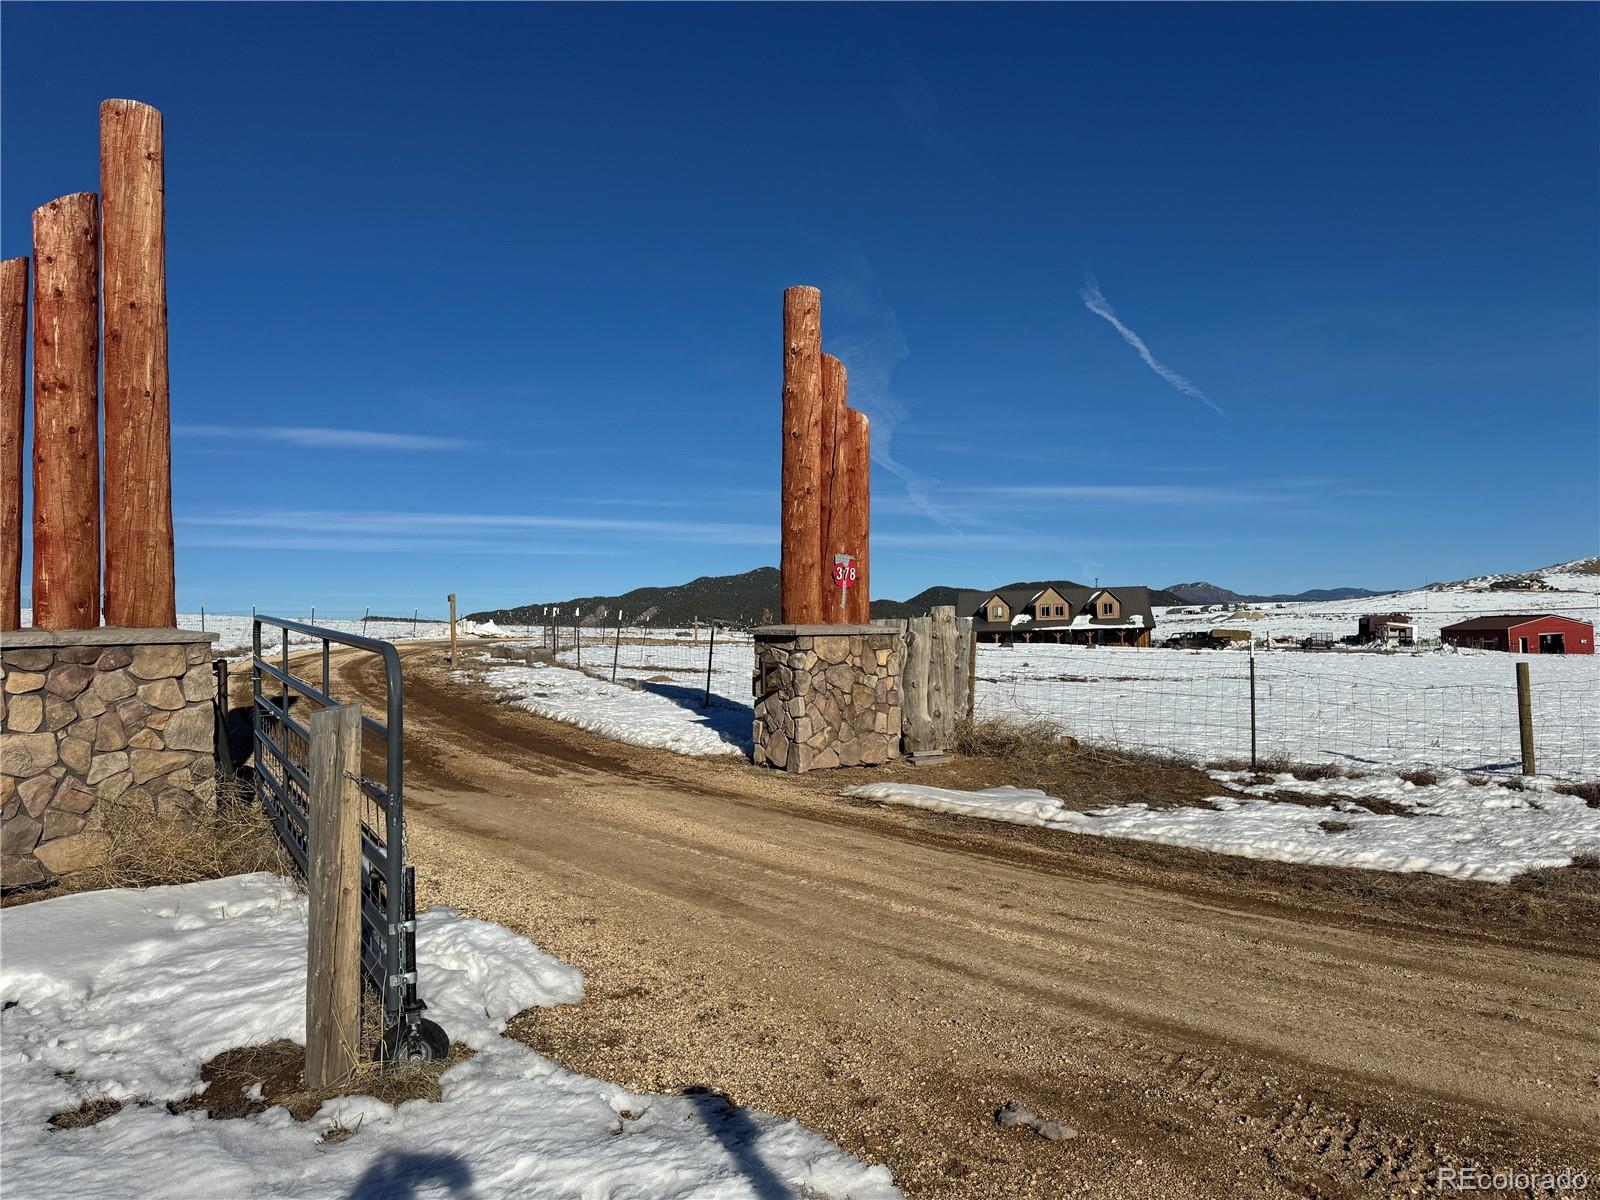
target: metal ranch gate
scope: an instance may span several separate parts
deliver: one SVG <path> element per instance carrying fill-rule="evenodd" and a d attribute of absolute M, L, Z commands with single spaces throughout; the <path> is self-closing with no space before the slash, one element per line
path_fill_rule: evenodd
<path fill-rule="evenodd" d="M 257 796 L 302 875 L 308 873 L 309 728 L 291 713 L 301 698 L 320 708 L 341 703 L 330 692 L 330 657 L 332 643 L 379 655 L 385 667 L 386 713 L 384 722 L 363 714 L 363 731 L 383 741 L 384 778 L 375 781 L 363 771 L 352 779 L 361 794 L 361 963 L 364 976 L 382 999 L 384 1010 L 384 1057 L 390 1061 L 441 1058 L 448 1052 L 448 1039 L 436 1024 L 421 1017 L 426 1006 L 417 995 L 414 872 L 405 862 L 403 798 L 403 688 L 398 654 L 392 643 L 286 619 L 259 615 L 253 617 L 252 693 Z M 290 660 L 290 633 L 320 643 L 320 688 L 295 676 Z M 263 647 L 263 626 L 282 631 L 277 664 L 269 661 Z"/>

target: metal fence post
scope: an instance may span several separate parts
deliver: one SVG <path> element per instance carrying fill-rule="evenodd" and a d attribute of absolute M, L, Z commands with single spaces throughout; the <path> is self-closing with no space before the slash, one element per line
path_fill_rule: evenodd
<path fill-rule="evenodd" d="M 1251 747 L 1250 757 L 1252 770 L 1257 767 L 1257 707 L 1256 662 L 1253 645 L 1250 652 L 1249 672 Z"/>
<path fill-rule="evenodd" d="M 577 668 L 581 670 L 581 632 L 580 617 L 575 610 L 574 624 L 575 642 L 575 664 Z"/>
<path fill-rule="evenodd" d="M 1529 776 L 1536 774 L 1530 671 L 1528 662 L 1517 662 L 1515 670 L 1521 751 L 1522 775 Z"/>
<path fill-rule="evenodd" d="M 614 647 L 613 667 L 611 681 L 616 684 L 618 669 L 618 661 L 620 653 L 620 638 L 622 626 L 622 613 L 619 608 Z"/>
<path fill-rule="evenodd" d="M 206 632 L 206 624 L 205 607 L 203 603 L 200 606 L 200 619 L 201 631 L 202 633 Z"/>
<path fill-rule="evenodd" d="M 708 645 L 708 655 L 706 671 L 706 681 L 703 707 L 709 707 L 711 703 L 711 684 L 717 622 L 713 619 L 710 624 L 710 633 Z"/>

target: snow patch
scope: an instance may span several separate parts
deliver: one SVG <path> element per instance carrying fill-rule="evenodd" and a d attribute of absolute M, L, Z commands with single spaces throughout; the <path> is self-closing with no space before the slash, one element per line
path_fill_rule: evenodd
<path fill-rule="evenodd" d="M 1299 781 L 1287 773 L 1255 786 L 1253 773 L 1212 772 L 1213 777 L 1247 792 L 1293 791 L 1383 799 L 1407 811 L 1400 815 L 1378 814 L 1351 802 L 1328 809 L 1262 798 L 1212 797 L 1206 807 L 1155 809 L 1141 803 L 1077 812 L 1043 791 L 1009 787 L 964 791 L 897 782 L 866 785 L 844 792 L 847 796 L 1096 836 L 1125 838 L 1273 861 L 1423 873 L 1502 883 L 1528 871 L 1569 865 L 1577 855 L 1600 853 L 1600 812 L 1577 797 L 1544 790 L 1518 792 L 1496 786 L 1473 786 L 1465 775 L 1452 777 L 1422 788 L 1400 779 Z"/>
<path fill-rule="evenodd" d="M 711 707 L 701 707 L 703 691 L 689 684 L 642 685 L 638 691 L 562 667 L 509 665 L 492 667 L 484 678 L 500 695 L 509 695 L 517 706 L 627 744 L 661 748 L 689 756 L 749 755 L 751 746 L 753 715 L 749 705 L 733 705 L 713 694 Z"/>
<path fill-rule="evenodd" d="M 6 1084 L 0 1131 L 6 1148 L 6 1195 L 316 1198 L 338 1195 L 422 1195 L 587 1198 L 602 1194 L 675 1200 L 810 1195 L 875 1200 L 898 1196 L 886 1167 L 868 1167 L 797 1123 L 704 1098 L 642 1095 L 572 1072 L 499 1034 L 509 1016 L 529 1006 L 576 1002 L 582 995 L 581 975 L 509 930 L 437 907 L 419 917 L 420 983 L 433 1019 L 479 1052 L 441 1076 L 442 1099 L 390 1105 L 361 1095 L 336 1099 L 303 1124 L 278 1107 L 244 1120 L 210 1120 L 202 1111 L 173 1116 L 163 1103 L 201 1090 L 200 1065 L 224 1049 L 304 1035 L 306 901 L 287 880 L 261 874 L 175 887 L 83 893 L 0 911 L 5 957 L 0 973 L 0 1065 Z M 51 1130 L 47 1118 L 99 1095 L 126 1100 L 123 1110 L 88 1128 Z M 318 1142 L 335 1121 L 356 1132 L 338 1143 Z"/>

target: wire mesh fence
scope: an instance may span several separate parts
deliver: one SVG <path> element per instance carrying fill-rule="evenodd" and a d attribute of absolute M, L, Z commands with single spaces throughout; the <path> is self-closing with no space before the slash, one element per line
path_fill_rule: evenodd
<path fill-rule="evenodd" d="M 533 633 L 533 644 L 552 650 L 558 662 L 618 683 L 631 682 L 680 701 L 750 707 L 754 656 L 752 636 L 747 632 L 708 625 L 683 628 L 658 628 L 647 626 L 576 627 L 558 624 Z"/>
<path fill-rule="evenodd" d="M 1363 766 L 1434 767 L 1476 771 L 1521 769 L 1519 714 L 1513 663 L 1506 655 L 1394 654 L 1313 655 L 1281 652 L 1254 656 L 1239 651 L 1115 650 L 1043 645 L 978 647 L 976 714 L 982 718 L 1042 719 L 1083 740 L 1204 761 L 1281 759 Z M 1600 775 L 1600 659 L 1534 660 L 1532 703 L 1537 768 L 1544 773 L 1576 777 Z"/>

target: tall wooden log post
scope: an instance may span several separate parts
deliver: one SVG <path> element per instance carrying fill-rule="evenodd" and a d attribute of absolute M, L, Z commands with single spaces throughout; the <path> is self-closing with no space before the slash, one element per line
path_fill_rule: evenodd
<path fill-rule="evenodd" d="M 820 423 L 822 484 L 819 524 L 822 541 L 817 585 L 820 590 L 820 607 L 824 622 L 843 622 L 845 614 L 838 588 L 833 580 L 832 567 L 835 554 L 848 551 L 839 541 L 843 531 L 835 529 L 833 519 L 833 496 L 838 470 L 838 438 L 844 426 L 847 406 L 847 372 L 841 361 L 832 355 L 822 354 L 822 418 Z"/>
<path fill-rule="evenodd" d="M 821 460 L 823 405 L 823 379 L 820 330 L 820 292 L 814 287 L 789 287 L 784 294 L 784 376 L 782 401 L 781 536 L 781 623 L 806 625 L 824 620 L 820 589 L 822 536 L 820 524 L 823 465 Z"/>
<path fill-rule="evenodd" d="M 846 608 L 846 621 L 855 624 L 870 623 L 870 425 L 866 414 L 849 408 L 845 415 L 844 432 L 840 435 L 838 457 L 849 464 L 842 473 L 847 480 L 845 490 L 835 489 L 835 504 L 843 507 L 851 553 L 856 556 L 857 582 L 850 588 Z"/>
<path fill-rule="evenodd" d="M 170 627 L 176 624 L 172 507 L 164 216 L 164 144 L 161 112 L 151 106 L 132 100 L 105 100 L 100 108 L 100 161 L 103 229 L 105 484 L 105 618 L 109 625 L 128 627 Z"/>
<path fill-rule="evenodd" d="M 28 260 L 24 256 L 0 261 L 0 630 L 20 629 L 21 587 L 23 454 L 25 402 L 25 368 L 28 327 Z"/>
<path fill-rule="evenodd" d="M 33 376 L 34 380 L 33 605 L 35 626 L 52 630 L 92 628 L 100 624 L 100 534 L 98 414 L 98 314 L 99 214 L 96 194 L 87 192 L 64 196 L 33 212 L 34 280 Z"/>

